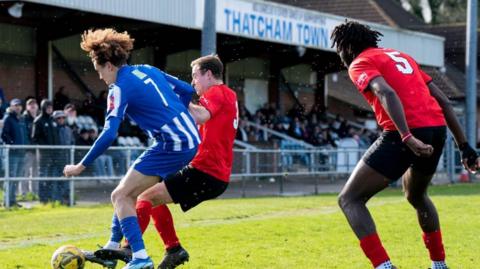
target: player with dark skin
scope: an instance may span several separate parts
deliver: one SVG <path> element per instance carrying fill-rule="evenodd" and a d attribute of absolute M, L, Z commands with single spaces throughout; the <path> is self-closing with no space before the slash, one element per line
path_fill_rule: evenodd
<path fill-rule="evenodd" d="M 367 201 L 377 193 L 386 188 L 389 183 L 399 178 L 392 178 L 387 176 L 374 167 L 366 163 L 368 156 L 364 156 L 358 163 L 339 196 L 339 204 L 356 236 L 360 239 L 362 248 L 367 256 L 372 262 L 375 268 L 395 268 L 391 263 L 376 234 L 375 224 L 366 205 Z M 416 160 L 420 163 L 434 156 L 434 151 L 441 151 L 444 142 L 440 142 L 436 148 L 416 137 L 414 129 L 409 127 L 404 107 L 410 107 L 406 102 L 399 97 L 398 90 L 393 88 L 386 80 L 381 71 L 370 77 L 364 72 L 356 82 L 360 84 L 367 78 L 362 94 L 366 95 L 370 94 L 372 99 L 379 103 L 393 123 L 396 130 L 397 141 L 392 143 L 402 144 L 403 151 L 410 150 L 413 154 L 411 160 Z M 406 199 L 416 209 L 418 221 L 424 233 L 428 234 L 441 230 L 437 210 L 427 194 L 427 188 L 435 172 L 426 173 L 413 164 L 409 164 L 397 176 L 403 175 L 402 181 Z M 377 46 L 381 33 L 372 30 L 367 26 L 350 21 L 335 27 L 331 39 L 344 65 L 352 72 L 352 61 L 358 63 L 354 68 L 361 65 L 357 57 L 369 49 L 380 50 Z M 448 99 L 442 91 L 430 80 L 427 84 L 430 96 L 438 103 L 446 123 L 453 135 L 462 155 L 462 162 L 466 169 L 474 174 L 480 167 L 480 159 L 477 154 L 468 144 L 465 136 Z M 381 51 L 377 53 L 383 53 L 400 62 L 399 70 L 414 74 L 406 60 L 399 57 L 400 53 L 395 51 Z M 443 261 L 441 266 L 432 265 L 432 268 L 445 268 L 443 247 L 440 236 L 439 247 L 430 248 L 428 239 L 425 243 L 432 257 L 432 252 L 443 252 Z M 368 151 L 374 151 L 391 145 L 382 145 L 383 135 Z M 377 106 L 374 113 L 379 114 Z M 376 237 L 372 240 L 367 237 Z M 360 67 L 358 72 L 362 72 Z M 365 242 L 369 240 L 373 242 Z"/>

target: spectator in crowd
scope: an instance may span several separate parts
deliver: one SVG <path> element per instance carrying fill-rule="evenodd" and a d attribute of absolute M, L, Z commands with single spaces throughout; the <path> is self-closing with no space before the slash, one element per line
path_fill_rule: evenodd
<path fill-rule="evenodd" d="M 92 145 L 94 141 L 90 139 L 90 134 L 89 130 L 88 130 L 84 128 L 80 129 L 79 134 L 75 141 L 75 145 L 80 146 L 90 146 Z M 78 149 L 76 150 L 75 151 L 75 163 L 79 162 L 83 157 L 88 150 L 89 149 Z M 93 166 L 91 167 L 87 167 L 84 173 L 82 174 L 89 175 L 93 175 Z"/>
<path fill-rule="evenodd" d="M 304 132 L 305 131 L 299 118 L 297 117 L 296 116 L 290 126 L 288 133 L 291 136 L 297 139 L 303 139 L 304 135 L 305 135 Z"/>
<path fill-rule="evenodd" d="M 258 127 L 253 127 L 252 129 L 254 133 L 254 140 L 257 141 L 261 141 L 265 142 L 268 141 L 268 136 L 267 132 Z M 267 124 L 264 117 L 257 117 L 255 120 L 255 122 L 258 126 L 262 126 L 267 128 Z M 256 113 L 259 115 L 264 115 L 259 112 Z"/>
<path fill-rule="evenodd" d="M 31 138 L 33 124 L 35 119 L 38 115 L 39 109 L 37 101 L 33 98 L 29 98 L 26 102 L 26 108 L 23 114 L 23 118 L 25 122 L 27 130 L 27 132 Z"/>
<path fill-rule="evenodd" d="M 322 141 L 323 139 L 322 132 L 320 126 L 315 126 L 313 129 L 312 133 L 309 137 L 309 139 L 307 142 L 315 146 L 321 146 Z"/>
<path fill-rule="evenodd" d="M 251 114 L 245 106 L 244 104 L 243 104 L 239 106 L 239 114 L 240 118 L 246 120 L 250 121 L 252 120 L 252 116 Z"/>
<path fill-rule="evenodd" d="M 75 141 L 78 137 L 79 131 L 79 128 L 77 124 L 77 110 L 75 105 L 71 103 L 70 103 L 66 105 L 65 104 L 64 110 L 66 117 L 66 124 L 72 131 L 74 135 Z"/>
<path fill-rule="evenodd" d="M 337 131 L 338 135 L 340 138 L 344 138 L 348 136 L 349 134 L 353 134 L 351 133 L 349 133 L 350 126 L 348 124 L 347 120 L 345 119 L 340 118 L 340 124 Z"/>
<path fill-rule="evenodd" d="M 4 95 L 3 87 L 2 89 L 0 86 L 0 119 L 3 119 L 7 108 L 9 107 L 9 105 Z"/>
<path fill-rule="evenodd" d="M 82 115 L 86 115 L 91 117 L 98 122 L 98 118 L 97 120 L 96 115 L 95 100 L 93 94 L 89 92 L 87 92 L 87 99 L 84 100 L 82 104 L 81 113 Z"/>
<path fill-rule="evenodd" d="M 36 99 L 32 98 L 28 98 L 26 102 L 26 108 L 22 116 L 26 126 L 26 131 L 28 139 L 28 144 L 31 144 L 31 139 L 34 119 L 38 116 L 39 108 Z M 25 152 L 25 157 L 24 159 L 25 167 L 23 175 L 26 177 L 38 177 L 38 162 L 36 156 L 36 151 L 32 149 L 27 149 Z M 19 183 L 21 193 L 31 192 L 35 194 L 38 190 L 38 181 L 30 181 L 28 182 L 24 181 Z"/>
<path fill-rule="evenodd" d="M 66 124 L 66 115 L 63 110 L 57 110 L 53 112 L 52 116 L 56 124 L 56 130 L 58 134 L 58 145 L 74 145 L 75 142 L 72 130 Z M 69 200 L 69 182 L 65 180 L 59 181 L 52 181 L 52 200 L 61 202 L 63 204 L 68 204 Z M 53 171 L 55 177 L 62 177 L 62 169 L 66 164 L 71 163 L 70 158 L 70 151 L 67 149 L 58 149 L 55 155 Z"/>
<path fill-rule="evenodd" d="M 90 134 L 89 130 L 85 129 L 81 129 L 79 133 L 79 136 L 76 140 L 76 145 L 81 146 L 89 146 L 93 144 L 93 140 L 90 139 Z"/>
<path fill-rule="evenodd" d="M 54 110 L 60 110 L 64 109 L 65 105 L 66 105 L 71 102 L 70 101 L 69 97 L 65 94 L 65 88 L 64 86 L 60 86 L 57 92 L 55 93 L 53 106 Z"/>
<path fill-rule="evenodd" d="M 273 130 L 283 134 L 287 134 L 288 130 L 285 127 L 286 124 L 279 121 L 275 123 L 274 126 Z"/>
<path fill-rule="evenodd" d="M 245 121 L 244 120 L 240 120 L 239 122 L 239 126 L 238 126 L 236 135 L 236 139 L 244 142 L 248 142 L 248 133 L 246 127 Z"/>
<path fill-rule="evenodd" d="M 107 99 L 108 93 L 106 90 L 102 90 L 104 91 L 101 91 L 96 101 L 95 102 L 96 114 L 96 118 L 99 126 L 103 126 L 104 124 L 104 120 L 106 112 L 107 106 Z"/>
<path fill-rule="evenodd" d="M 25 124 L 21 116 L 22 108 L 22 104 L 21 100 L 16 98 L 11 100 L 10 105 L 6 112 L 7 112 L 4 120 L 4 126 L 2 132 L 2 139 L 6 144 L 15 145 L 24 145 L 28 143 L 27 132 Z M 12 148 L 9 152 L 9 177 L 22 177 L 23 165 L 24 150 Z M 5 195 L 5 200 L 8 196 L 11 205 L 14 206 L 18 205 L 16 199 L 16 192 L 18 185 L 18 181 L 9 181 L 9 191 Z"/>
<path fill-rule="evenodd" d="M 302 119 L 305 117 L 305 105 L 303 105 L 298 103 L 294 105 L 293 108 L 288 111 L 287 116 L 293 119 L 297 118 Z"/>
<path fill-rule="evenodd" d="M 45 98 L 41 103 L 41 113 L 34 121 L 32 132 L 32 143 L 39 145 L 58 145 L 58 134 L 52 117 L 53 109 L 53 105 L 51 101 Z M 50 177 L 55 175 L 54 171 L 55 167 L 52 161 L 54 157 L 51 150 L 45 149 L 40 151 L 40 177 Z M 45 203 L 52 200 L 52 181 L 39 181 L 39 197 L 41 202 Z"/>
<path fill-rule="evenodd" d="M 3 101 L 4 103 L 3 99 L 0 98 L 0 119 L 3 119 L 5 112 L 5 110 L 3 108 Z"/>

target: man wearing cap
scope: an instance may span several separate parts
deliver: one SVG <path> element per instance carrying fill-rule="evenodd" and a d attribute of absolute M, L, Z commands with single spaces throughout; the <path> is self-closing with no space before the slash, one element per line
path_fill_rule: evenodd
<path fill-rule="evenodd" d="M 62 110 L 55 110 L 52 115 L 54 120 L 56 124 L 56 129 L 58 137 L 58 145 L 73 145 L 75 141 L 74 140 L 73 131 L 66 124 L 66 113 Z M 64 204 L 68 204 L 69 198 L 69 182 L 63 180 L 61 181 L 54 181 L 52 184 L 52 200 L 59 201 Z M 65 165 L 70 163 L 70 159 L 69 150 L 65 149 L 59 149 L 58 152 L 53 159 L 54 165 L 53 172 L 56 176 L 60 177 L 62 174 L 62 169 Z"/>
<path fill-rule="evenodd" d="M 20 116 L 22 111 L 22 103 L 20 99 L 15 98 L 10 101 L 10 106 L 7 111 L 4 121 L 4 127 L 2 131 L 2 139 L 6 144 L 15 145 L 23 145 L 27 143 L 27 133 L 24 121 Z M 21 172 L 23 169 L 22 165 L 23 161 L 24 149 L 11 148 L 9 152 L 9 177 L 18 177 L 22 176 Z M 16 192 L 18 185 L 18 181 L 9 181 L 9 190 L 8 195 L 11 206 L 19 206 L 16 201 Z M 7 196 L 5 195 L 5 201 Z"/>

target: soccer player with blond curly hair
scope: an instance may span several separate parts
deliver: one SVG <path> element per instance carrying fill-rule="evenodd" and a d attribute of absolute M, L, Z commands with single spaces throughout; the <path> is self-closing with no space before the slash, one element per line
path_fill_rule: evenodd
<path fill-rule="evenodd" d="M 168 175 L 176 172 L 189 163 L 196 153 L 200 140 L 194 120 L 188 111 L 188 104 L 194 91 L 190 85 L 171 76 L 154 67 L 147 65 L 128 65 L 127 61 L 132 50 L 134 41 L 127 32 L 120 33 L 112 29 L 87 30 L 82 36 L 81 48 L 88 53 L 99 76 L 109 87 L 107 110 L 104 128 L 92 147 L 85 156 L 78 164 L 65 166 L 64 171 L 65 176 L 74 176 L 78 175 L 110 146 L 115 139 L 119 126 L 125 115 L 137 123 L 140 128 L 156 142 L 148 148 L 137 158 L 111 195 L 114 211 L 112 222 L 112 234 L 110 240 L 103 248 L 108 249 L 118 249 L 123 236 L 127 239 L 133 252 L 132 259 L 124 268 L 129 269 L 153 269 L 154 265 L 147 253 L 144 244 L 136 213 L 136 203 L 139 195 Z M 165 206 L 164 210 L 168 211 L 171 219 L 170 211 Z"/>

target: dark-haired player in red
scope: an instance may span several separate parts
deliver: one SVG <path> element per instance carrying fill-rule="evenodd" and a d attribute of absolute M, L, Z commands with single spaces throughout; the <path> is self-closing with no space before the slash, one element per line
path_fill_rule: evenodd
<path fill-rule="evenodd" d="M 466 169 L 473 172 L 480 168 L 480 160 L 476 153 L 469 145 L 447 98 L 409 55 L 392 49 L 378 48 L 377 43 L 382 34 L 356 22 L 349 21 L 335 27 L 331 38 L 342 61 L 347 68 L 352 81 L 374 110 L 378 124 L 382 127 L 383 132 L 358 163 L 339 196 L 339 204 L 353 230 L 359 239 L 361 248 L 372 263 L 374 268 L 389 269 L 394 268 L 377 234 L 374 222 L 366 206 L 366 202 L 374 195 L 387 187 L 389 183 L 403 176 L 403 184 L 405 195 L 410 204 L 415 208 L 420 226 L 423 231 L 423 238 L 432 262 L 432 269 L 447 269 L 438 215 L 436 209 L 427 194 L 427 188 L 435 172 L 446 138 L 446 124 L 452 132 L 462 154 L 462 161 Z"/>
<path fill-rule="evenodd" d="M 222 83 L 223 65 L 218 56 L 212 55 L 196 59 L 191 63 L 192 71 L 192 83 L 197 93 L 200 97 L 198 105 L 190 103 L 189 110 L 196 122 L 200 127 L 201 142 L 197 153 L 189 165 L 173 175 L 168 176 L 160 182 L 140 195 L 137 202 L 137 213 L 139 224 L 143 232 L 147 228 L 151 216 L 158 231 L 163 240 L 166 247 L 166 253 L 163 260 L 159 265 L 158 269 L 172 269 L 187 261 L 189 256 L 185 249 L 181 246 L 175 232 L 172 216 L 165 206 L 157 206 L 173 202 L 179 204 L 184 212 L 194 207 L 203 201 L 216 198 L 224 192 L 228 185 L 233 161 L 233 145 L 238 125 L 238 106 L 235 92 Z M 96 255 L 106 260 L 115 259 L 129 260 L 129 251 L 124 250 L 120 251 L 103 250 L 97 251 Z"/>

